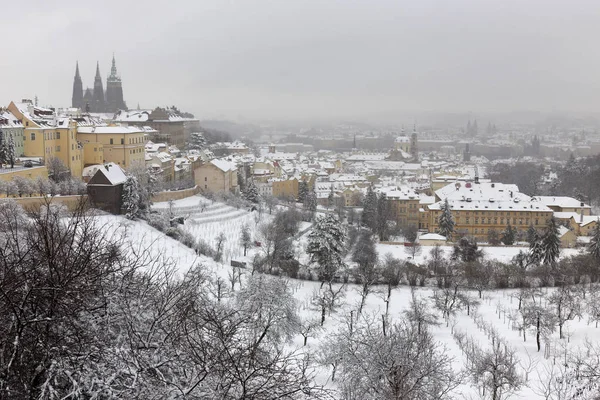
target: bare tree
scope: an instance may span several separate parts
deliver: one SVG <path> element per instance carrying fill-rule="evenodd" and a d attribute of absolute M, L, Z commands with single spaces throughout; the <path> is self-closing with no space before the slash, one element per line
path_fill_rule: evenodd
<path fill-rule="evenodd" d="M 225 232 L 220 232 L 216 238 L 215 237 L 216 247 L 216 252 L 215 259 L 216 261 L 220 261 L 222 257 L 223 246 L 227 239 L 227 238 L 224 233 Z"/>
<path fill-rule="evenodd" d="M 402 261 L 398 259 L 393 257 L 391 253 L 385 255 L 383 263 L 381 270 L 381 278 L 386 287 L 384 294 L 384 301 L 386 304 L 386 317 L 389 313 L 389 307 L 392 291 L 395 288 L 400 284 L 402 278 L 403 272 L 404 267 Z"/>
<path fill-rule="evenodd" d="M 241 228 L 240 235 L 240 243 L 243 248 L 244 252 L 244 254 L 243 252 L 244 258 L 247 254 L 247 249 L 251 246 L 252 242 L 252 240 L 249 228 L 245 223 Z"/>
<path fill-rule="evenodd" d="M 308 338 L 312 337 L 318 333 L 321 329 L 321 322 L 317 319 L 302 319 L 299 326 L 299 331 L 303 338 L 303 346 L 307 346 Z"/>
<path fill-rule="evenodd" d="M 404 313 L 409 321 L 416 327 L 418 336 L 419 335 L 430 326 L 435 326 L 440 325 L 435 314 L 430 311 L 430 306 L 426 300 L 421 298 L 417 297 L 414 288 L 411 288 L 411 301 L 408 309 L 404 311 Z"/>
<path fill-rule="evenodd" d="M 581 308 L 581 301 L 574 287 L 570 286 L 561 286 L 548 297 L 548 302 L 555 307 L 555 312 L 556 322 L 558 326 L 560 339 L 563 339 L 563 328 L 564 324 L 578 316 L 581 316 L 582 309 Z"/>
<path fill-rule="evenodd" d="M 524 378 L 518 372 L 519 360 L 514 350 L 504 343 L 498 340 L 494 346 L 490 349 L 477 352 L 471 371 L 474 381 L 483 387 L 485 396 L 485 389 L 489 389 L 491 400 L 500 400 L 509 396 L 519 390 L 525 383 Z"/>
<path fill-rule="evenodd" d="M 386 336 L 382 332 L 375 318 L 363 316 L 352 330 L 343 329 L 334 336 L 338 346 L 325 348 L 324 351 L 330 353 L 328 360 L 339 360 L 340 375 L 339 384 L 347 398 L 358 399 L 448 399 L 452 390 L 461 383 L 462 375 L 454 370 L 452 365 L 453 359 L 447 355 L 442 346 L 434 341 L 432 335 L 425 329 L 420 335 L 411 324 L 403 322 L 392 324 Z"/>
<path fill-rule="evenodd" d="M 367 297 L 370 293 L 373 285 L 378 282 L 380 276 L 380 272 L 377 265 L 378 259 L 372 232 L 368 229 L 363 229 L 360 234 L 352 255 L 352 260 L 358 264 L 352 272 L 356 280 L 361 286 L 360 294 L 361 300 L 359 305 L 358 312 L 361 313 Z"/>

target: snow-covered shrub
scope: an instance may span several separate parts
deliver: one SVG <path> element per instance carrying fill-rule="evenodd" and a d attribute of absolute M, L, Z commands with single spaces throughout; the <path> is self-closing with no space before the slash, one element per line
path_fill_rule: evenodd
<path fill-rule="evenodd" d="M 174 239 L 179 241 L 180 238 L 182 233 L 178 228 L 170 227 L 168 227 L 165 232 L 166 235 Z"/>
<path fill-rule="evenodd" d="M 169 227 L 169 222 L 167 219 L 166 215 L 162 213 L 150 213 L 146 218 L 147 223 L 154 228 L 162 232 L 165 232 Z"/>
<path fill-rule="evenodd" d="M 189 232 L 178 229 L 181 233 L 179 240 L 182 244 L 192 249 L 194 249 L 196 245 L 196 241 L 193 235 Z"/>
<path fill-rule="evenodd" d="M 215 255 L 215 251 L 205 240 L 201 239 L 200 239 L 196 242 L 195 249 L 198 254 L 204 255 L 209 257 L 213 257 Z"/>

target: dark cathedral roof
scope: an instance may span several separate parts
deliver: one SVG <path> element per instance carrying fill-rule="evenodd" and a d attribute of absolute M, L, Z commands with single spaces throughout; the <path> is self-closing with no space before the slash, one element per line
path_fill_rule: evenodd
<path fill-rule="evenodd" d="M 76 68 L 73 86 L 72 107 L 80 109 L 87 112 L 112 113 L 116 113 L 120 110 L 128 110 L 123 97 L 123 93 L 121 77 L 117 74 L 116 62 L 113 54 L 111 72 L 107 79 L 106 91 L 104 88 L 100 71 L 99 62 L 97 65 L 93 89 L 88 87 L 84 92 L 78 64 L 76 64 Z"/>

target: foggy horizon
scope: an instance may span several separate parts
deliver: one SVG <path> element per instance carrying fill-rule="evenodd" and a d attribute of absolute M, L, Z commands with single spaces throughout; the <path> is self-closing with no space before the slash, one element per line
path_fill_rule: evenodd
<path fill-rule="evenodd" d="M 4 6 L 7 15 L 25 15 L 27 19 L 7 19 L 0 26 L 5 42 L 0 70 L 5 78 L 0 97 L 1 105 L 38 95 L 40 106 L 70 107 L 75 64 L 78 60 L 84 88 L 92 87 L 97 60 L 105 86 L 114 52 L 128 108 L 175 105 L 201 119 L 292 120 L 399 120 L 409 122 L 427 113 L 489 115 L 518 112 L 598 115 L 600 57 L 592 39 L 599 36 L 600 3 L 584 0 L 574 4 L 555 1 L 478 1 L 348 2 L 326 1 L 288 2 L 260 1 L 242 2 L 230 1 L 172 2 L 167 5 L 153 1 L 134 5 L 110 0 L 95 9 L 70 0 L 51 3 L 37 2 L 36 7 L 12 3 Z"/>

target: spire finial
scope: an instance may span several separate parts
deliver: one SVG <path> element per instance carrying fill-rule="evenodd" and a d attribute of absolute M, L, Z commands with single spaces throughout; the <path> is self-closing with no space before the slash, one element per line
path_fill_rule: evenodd
<path fill-rule="evenodd" d="M 80 78 L 80 74 L 79 70 L 78 61 L 76 61 L 76 69 L 75 78 Z"/>
<path fill-rule="evenodd" d="M 110 76 L 116 78 L 117 76 L 117 71 L 115 57 L 114 53 L 113 51 L 112 64 L 111 68 L 111 72 Z"/>
<path fill-rule="evenodd" d="M 99 61 L 97 61 L 97 67 L 96 74 L 96 78 L 100 78 L 101 77 L 100 74 L 99 65 Z"/>

